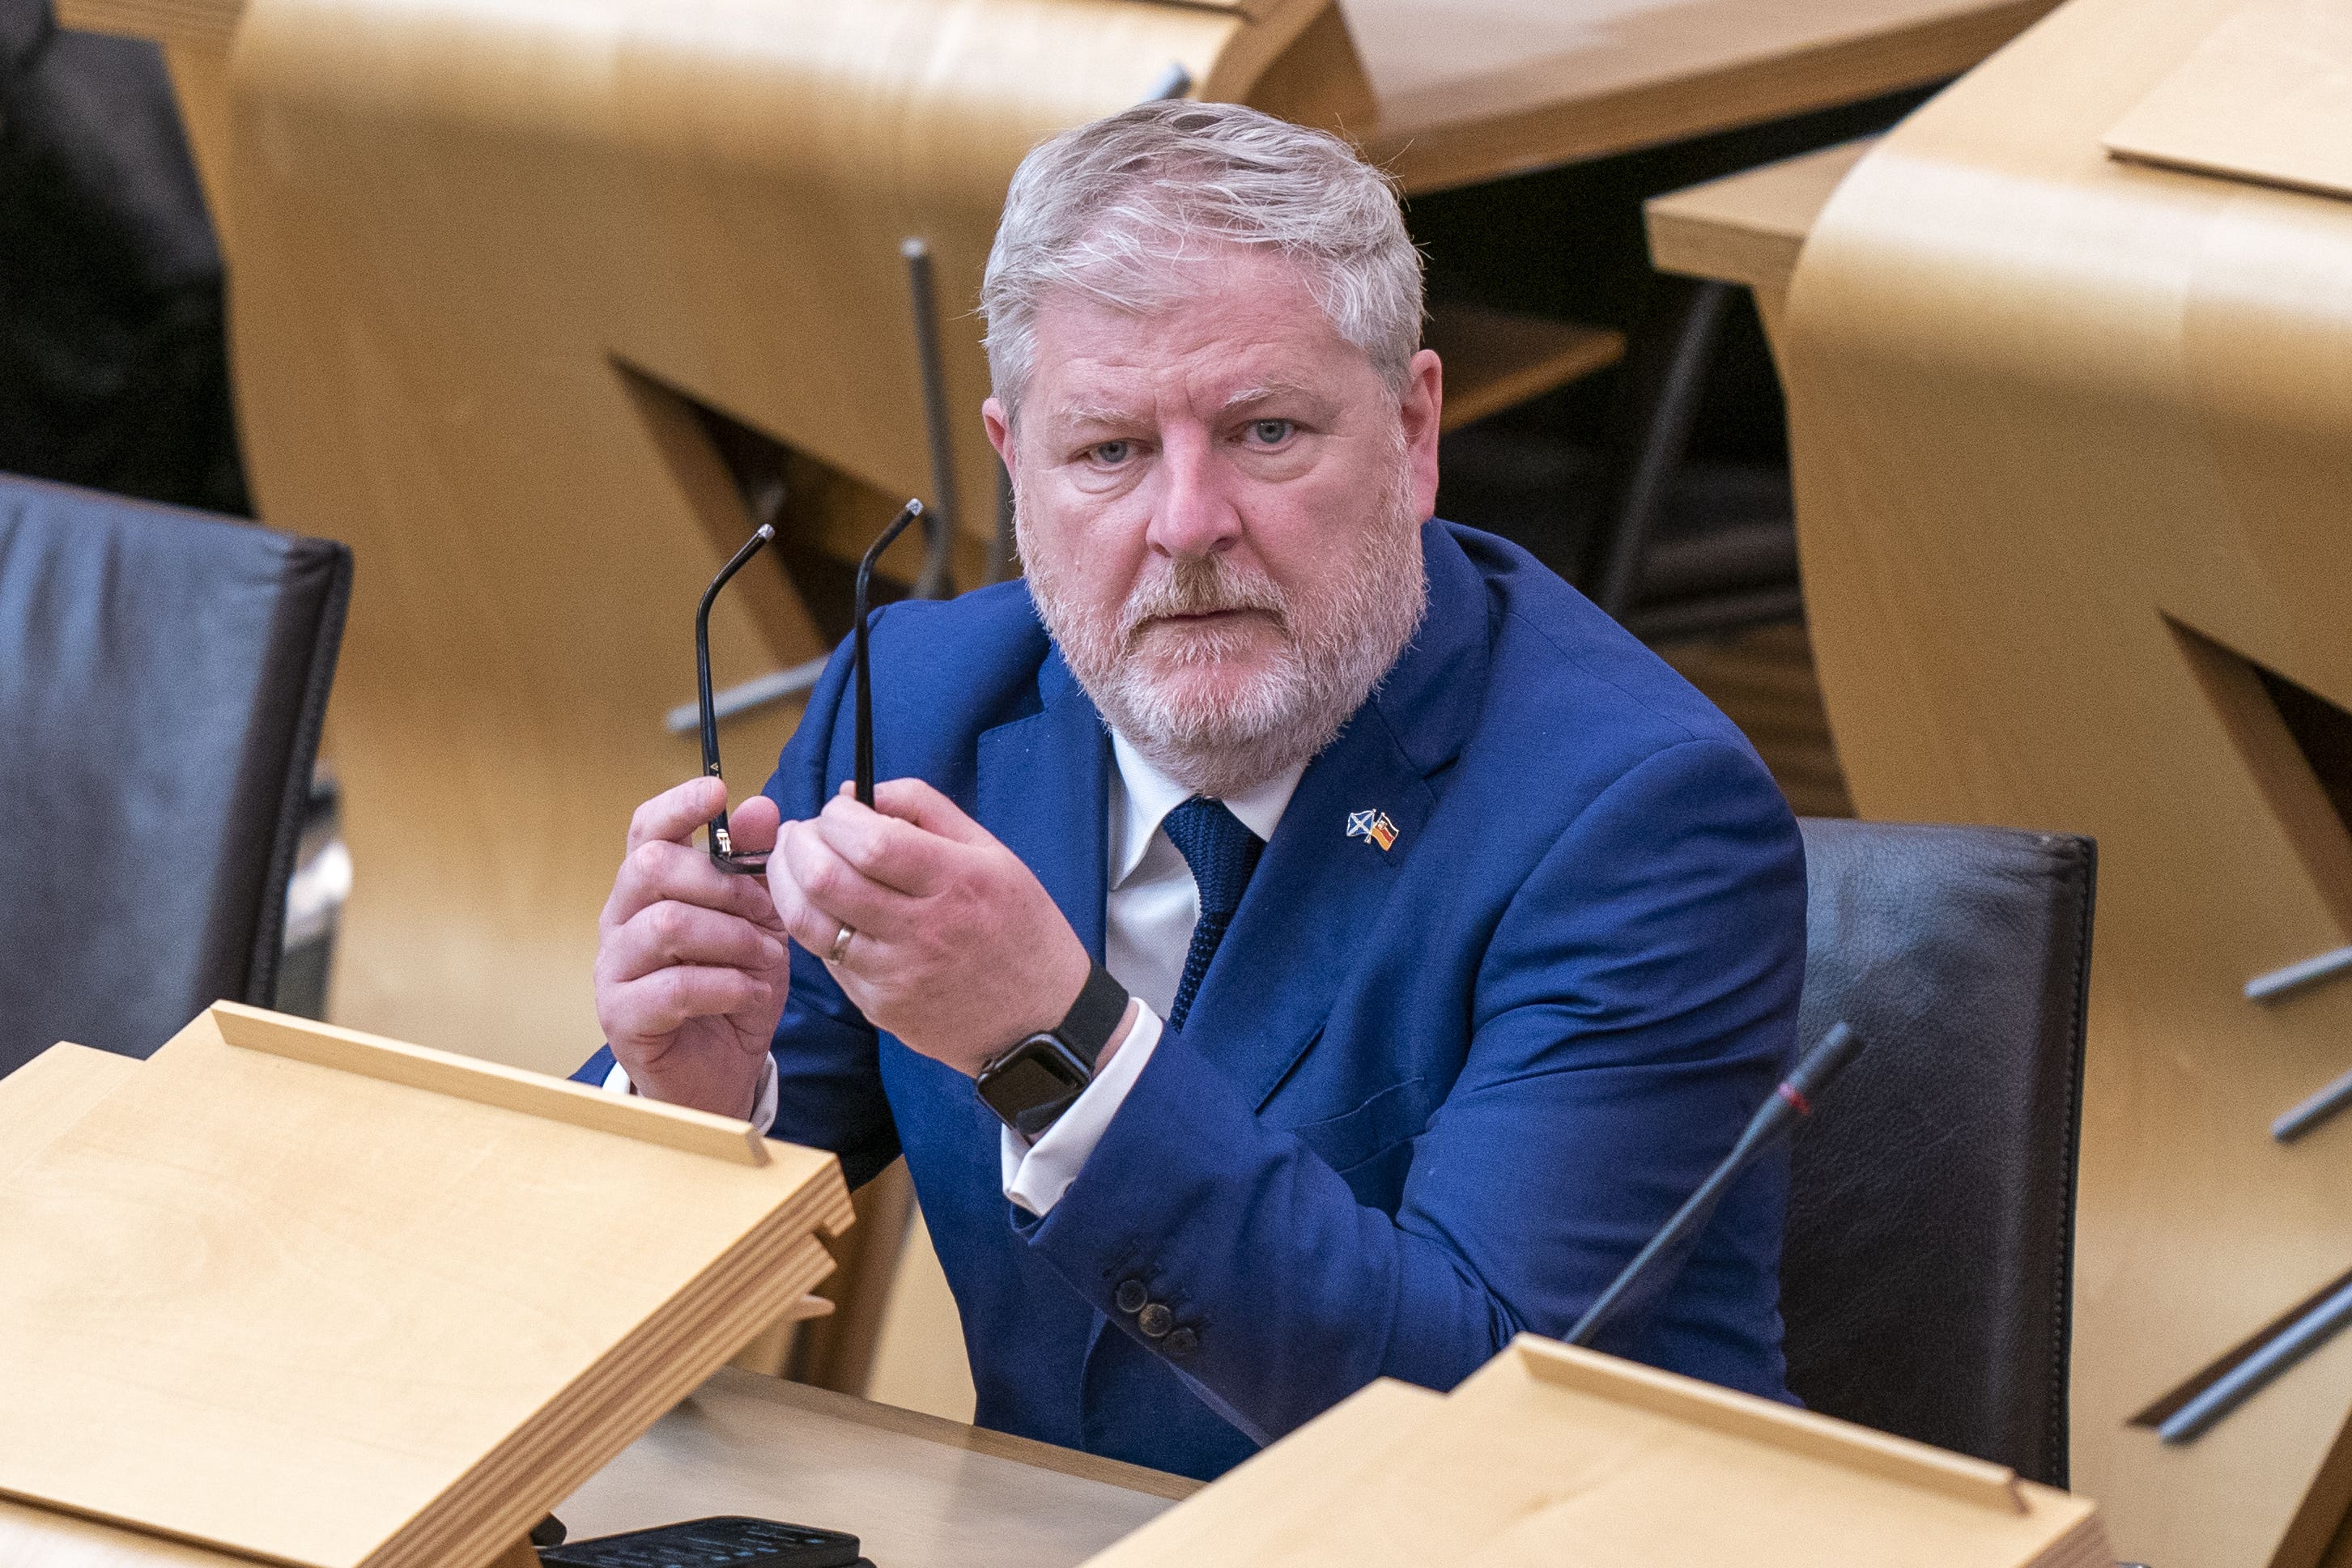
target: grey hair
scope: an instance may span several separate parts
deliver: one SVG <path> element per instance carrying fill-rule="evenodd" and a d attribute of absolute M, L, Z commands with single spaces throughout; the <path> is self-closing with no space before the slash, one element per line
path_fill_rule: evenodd
<path fill-rule="evenodd" d="M 1009 413 L 1016 410 L 1034 360 L 1035 315 L 1048 294 L 1065 289 L 1118 308 L 1147 312 L 1172 297 L 1167 262 L 1197 254 L 1196 242 L 1271 247 L 1299 267 L 1309 293 L 1342 339 L 1362 350 L 1392 391 L 1402 392 L 1421 337 L 1423 312 L 1422 258 L 1405 230 L 1394 183 L 1340 140 L 1237 104 L 1152 101 L 1062 133 L 1033 149 L 1014 173 L 987 266 L 982 295 L 992 387 Z"/>

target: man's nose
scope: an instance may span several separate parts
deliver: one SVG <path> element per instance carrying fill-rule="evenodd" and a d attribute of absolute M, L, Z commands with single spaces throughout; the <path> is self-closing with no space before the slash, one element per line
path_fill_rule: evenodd
<path fill-rule="evenodd" d="M 1233 476 L 1214 461 L 1213 447 L 1202 433 L 1189 433 L 1165 438 L 1148 541 L 1155 551 L 1172 558 L 1202 558 L 1228 549 L 1242 534 L 1241 519 L 1232 486 Z"/>

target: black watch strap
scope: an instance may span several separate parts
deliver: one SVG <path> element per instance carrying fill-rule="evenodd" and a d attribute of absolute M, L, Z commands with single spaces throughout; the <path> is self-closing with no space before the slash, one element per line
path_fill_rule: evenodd
<path fill-rule="evenodd" d="M 1103 1049 L 1110 1042 L 1126 1013 L 1129 999 L 1129 992 L 1097 963 L 1094 963 L 1083 988 L 1060 1024 L 1052 1032 L 1080 1059 L 1091 1071 Z"/>

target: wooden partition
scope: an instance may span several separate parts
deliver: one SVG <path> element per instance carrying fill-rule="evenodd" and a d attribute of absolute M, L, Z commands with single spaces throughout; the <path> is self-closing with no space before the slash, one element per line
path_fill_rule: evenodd
<path fill-rule="evenodd" d="M 1822 686 L 1856 804 L 1867 817 L 1976 821 L 2095 834 L 2101 859 L 2082 1166 L 2074 1363 L 2074 1484 L 2103 1500 L 2121 1553 L 2173 1568 L 2296 1568 L 2352 1558 L 2338 1532 L 2352 1490 L 2352 1336 L 2312 1333 L 2318 1348 L 2200 1432 L 2190 1401 L 2256 1354 L 2284 1350 L 2292 1326 L 2340 1322 L 2352 1242 L 2352 1114 L 2320 1118 L 2294 1137 L 2273 1136 L 2273 1122 L 2352 1068 L 2352 978 L 2321 979 L 2257 1001 L 2249 981 L 2352 943 L 2352 31 L 2340 6 L 2204 0 L 2075 0 L 1896 128 L 1835 184 L 1797 260 L 1778 341 L 1790 399 L 1801 559 Z M 1750 226 L 1769 272 L 1770 223 Z"/>

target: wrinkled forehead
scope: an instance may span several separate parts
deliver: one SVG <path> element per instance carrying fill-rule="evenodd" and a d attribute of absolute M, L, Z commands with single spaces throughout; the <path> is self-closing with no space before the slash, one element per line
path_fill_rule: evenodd
<path fill-rule="evenodd" d="M 1207 253 L 1173 256 L 1153 273 L 1151 289 L 1121 293 L 1073 286 L 1056 287 L 1041 298 L 1034 320 L 1034 351 L 1024 413 L 1057 422 L 1181 413 L 1204 416 L 1285 395 L 1339 403 L 1387 392 L 1365 352 L 1341 337 L 1308 287 L 1302 268 L 1272 248 L 1229 246 Z"/>

